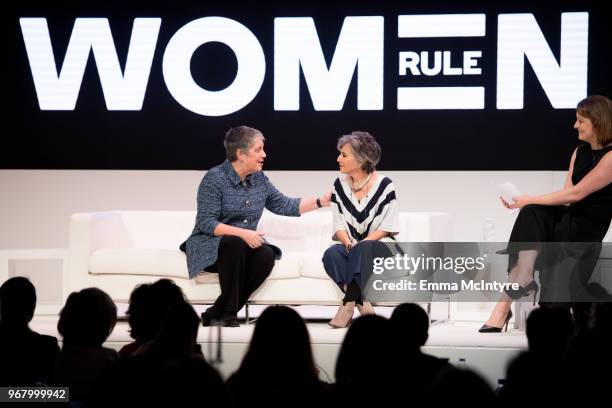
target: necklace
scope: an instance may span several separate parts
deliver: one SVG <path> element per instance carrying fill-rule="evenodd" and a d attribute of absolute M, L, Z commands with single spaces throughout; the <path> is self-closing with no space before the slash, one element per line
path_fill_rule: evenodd
<path fill-rule="evenodd" d="M 370 173 L 362 184 L 356 188 L 353 187 L 353 184 L 355 183 L 351 183 L 351 188 L 352 192 L 358 192 L 362 190 L 367 184 L 371 178 L 371 174 L 373 173 Z"/>

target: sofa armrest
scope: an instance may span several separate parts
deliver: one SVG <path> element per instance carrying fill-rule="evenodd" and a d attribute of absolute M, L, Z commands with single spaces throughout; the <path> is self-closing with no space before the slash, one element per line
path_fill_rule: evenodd
<path fill-rule="evenodd" d="M 101 248 L 129 248 L 133 246 L 125 227 L 120 212 L 114 211 L 78 213 L 72 215 L 70 219 L 68 268 L 69 272 L 69 292 L 79 290 L 85 286 L 89 272 L 89 258 L 94 251 Z"/>
<path fill-rule="evenodd" d="M 92 228 L 94 213 L 76 213 L 71 216 L 69 228 L 68 261 L 68 277 L 67 281 L 68 285 L 67 292 L 68 294 L 85 286 L 86 278 L 89 271 L 88 265 L 91 252 L 93 252 L 92 241 Z"/>

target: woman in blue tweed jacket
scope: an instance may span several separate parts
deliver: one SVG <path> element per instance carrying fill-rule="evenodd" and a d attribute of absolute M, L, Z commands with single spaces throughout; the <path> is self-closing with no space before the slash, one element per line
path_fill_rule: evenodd
<path fill-rule="evenodd" d="M 280 250 L 268 244 L 256 228 L 265 207 L 273 213 L 286 216 L 295 216 L 330 204 L 331 192 L 320 198 L 288 198 L 276 189 L 262 171 L 265 155 L 263 133 L 246 125 L 230 129 L 226 134 L 224 142 L 227 160 L 207 172 L 199 186 L 197 202 L 198 207 L 194 231 L 181 248 L 186 252 L 190 279 L 203 271 L 219 273 L 221 293 L 213 305 L 202 314 L 202 325 L 209 325 L 214 321 L 222 321 L 225 326 L 236 327 L 238 323 L 236 316 L 251 295 L 270 274 Z"/>

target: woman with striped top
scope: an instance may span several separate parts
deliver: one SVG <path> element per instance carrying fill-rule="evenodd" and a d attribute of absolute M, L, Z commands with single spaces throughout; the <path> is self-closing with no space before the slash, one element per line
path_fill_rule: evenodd
<path fill-rule="evenodd" d="M 340 153 L 337 160 L 341 174 L 334 182 L 331 204 L 334 220 L 334 241 L 338 241 L 325 251 L 323 261 L 326 272 L 339 286 L 346 295 L 336 315 L 329 324 L 334 327 L 346 327 L 350 323 L 356 306 L 361 315 L 375 313 L 372 304 L 362 297 L 363 284 L 361 280 L 361 257 L 363 252 L 370 251 L 382 241 L 393 241 L 393 236 L 399 232 L 399 217 L 394 184 L 389 178 L 377 173 L 375 168 L 380 159 L 381 148 L 372 135 L 366 132 L 353 132 L 340 138 L 337 147 Z"/>

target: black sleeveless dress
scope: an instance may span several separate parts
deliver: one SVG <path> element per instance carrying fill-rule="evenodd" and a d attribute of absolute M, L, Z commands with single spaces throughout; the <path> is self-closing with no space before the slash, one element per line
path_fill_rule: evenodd
<path fill-rule="evenodd" d="M 612 183 L 586 197 L 581 201 L 565 206 L 528 205 L 522 208 L 518 216 L 511 233 L 508 248 L 509 257 L 508 272 L 513 268 L 517 261 L 519 251 L 531 249 L 542 249 L 537 243 L 548 242 L 584 242 L 601 243 L 608 230 L 612 217 Z M 586 143 L 577 148 L 572 177 L 572 182 L 575 186 L 595 167 L 606 153 L 612 150 L 612 145 L 602 149 L 594 150 Z M 535 267 L 539 272 L 543 291 L 546 280 L 550 282 L 551 277 L 543 276 L 547 268 L 553 261 L 558 259 L 559 253 L 550 254 L 539 254 Z M 585 286 L 589 279 L 599 255 L 601 244 L 596 248 L 591 248 L 591 261 L 583 263 L 580 275 L 580 280 Z M 542 293 L 541 300 L 544 296 L 544 290 Z"/>

